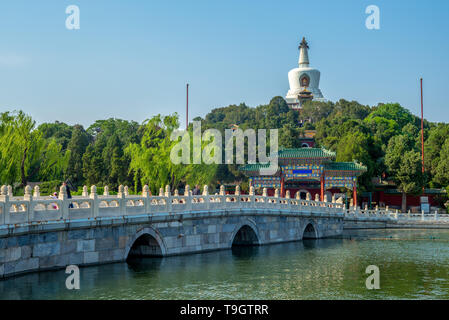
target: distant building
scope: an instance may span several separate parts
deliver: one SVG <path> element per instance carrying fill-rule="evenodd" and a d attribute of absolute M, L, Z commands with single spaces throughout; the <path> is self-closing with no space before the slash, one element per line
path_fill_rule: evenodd
<path fill-rule="evenodd" d="M 285 98 L 288 105 L 294 109 L 300 109 L 303 104 L 307 101 L 313 100 L 320 101 L 325 101 L 324 97 L 319 87 L 320 75 L 320 71 L 309 66 L 309 62 L 308 51 L 309 47 L 307 42 L 304 37 L 299 47 L 300 52 L 299 59 L 299 67 L 291 70 L 288 74 L 289 84 L 290 88 Z"/>

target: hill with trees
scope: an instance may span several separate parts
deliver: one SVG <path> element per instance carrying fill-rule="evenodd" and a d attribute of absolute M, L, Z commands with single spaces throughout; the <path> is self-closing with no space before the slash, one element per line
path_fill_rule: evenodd
<path fill-rule="evenodd" d="M 141 123 L 117 119 L 98 120 L 86 129 L 79 125 L 71 126 L 61 122 L 36 124 L 31 117 L 20 111 L 0 112 L 0 184 L 14 184 L 18 190 L 29 182 L 43 182 L 42 187 L 49 192 L 53 190 L 64 180 L 69 180 L 77 187 L 84 185 L 108 186 L 114 190 L 121 184 L 132 186 L 136 193 L 144 184 L 148 184 L 153 194 L 158 192 L 159 187 L 169 184 L 174 188 L 182 187 L 186 184 L 207 184 L 214 188 L 220 184 L 241 182 L 244 186 L 247 179 L 238 171 L 237 165 L 208 165 L 204 164 L 174 165 L 170 160 L 170 151 L 175 142 L 170 140 L 171 133 L 180 127 L 177 114 L 164 116 L 158 115 Z M 420 119 L 397 103 L 381 103 L 374 107 L 362 105 L 355 101 L 340 100 L 336 102 L 308 102 L 300 112 L 290 109 L 282 97 L 274 97 L 268 104 L 252 107 L 242 104 L 213 109 L 203 118 L 198 117 L 193 120 L 201 121 L 203 131 L 209 128 L 219 129 L 224 138 L 224 130 L 237 126 L 241 129 L 279 129 L 279 145 L 288 148 L 300 147 L 299 137 L 307 130 L 316 130 L 316 145 L 337 152 L 337 161 L 359 161 L 368 167 L 367 172 L 359 178 L 361 192 L 373 190 L 372 177 L 379 177 L 393 181 L 399 190 L 405 193 L 417 193 L 422 187 L 445 188 L 449 186 L 449 124 L 424 121 L 425 155 L 426 175 L 421 174 L 421 160 Z"/>

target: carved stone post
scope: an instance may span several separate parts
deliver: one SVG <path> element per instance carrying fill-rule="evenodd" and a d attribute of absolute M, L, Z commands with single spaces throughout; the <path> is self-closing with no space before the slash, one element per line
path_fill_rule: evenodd
<path fill-rule="evenodd" d="M 33 200 L 32 193 L 31 195 L 32 190 L 31 186 L 27 185 L 24 190 L 24 200 L 27 201 L 28 201 L 27 209 L 26 214 L 27 212 L 27 222 L 29 222 L 33 221 L 33 214 L 34 210 L 33 205 Z"/>
<path fill-rule="evenodd" d="M 120 185 L 119 187 L 117 196 L 119 200 L 120 213 L 123 217 L 126 213 L 126 205 L 125 190 L 123 185 Z"/>
<path fill-rule="evenodd" d="M 129 191 L 128 186 L 125 186 L 124 189 L 124 193 L 125 197 L 128 197 L 129 195 Z"/>
<path fill-rule="evenodd" d="M 106 186 L 105 185 L 103 195 L 105 196 L 109 196 L 109 188 L 110 187 Z"/>
<path fill-rule="evenodd" d="M 169 185 L 166 185 L 165 190 L 165 194 L 167 207 L 167 210 L 170 214 L 172 211 L 172 207 L 171 190 Z"/>
<path fill-rule="evenodd" d="M 13 196 L 13 189 L 11 185 L 8 185 L 7 188 L 7 194 L 11 199 Z"/>
<path fill-rule="evenodd" d="M 3 211 L 1 215 L 0 214 L 1 219 L 0 222 L 3 224 L 10 224 L 10 208 L 8 191 L 8 187 L 5 185 L 4 184 L 1 188 L 0 201 L 3 202 Z"/>
<path fill-rule="evenodd" d="M 92 201 L 92 211 L 93 217 L 98 217 L 99 215 L 99 204 L 97 192 L 97 189 L 95 185 L 92 185 L 91 188 L 91 192 L 89 196 Z"/>
<path fill-rule="evenodd" d="M 82 196 L 84 197 L 88 197 L 89 196 L 88 191 L 88 189 L 86 185 L 84 185 L 83 188 Z"/>
<path fill-rule="evenodd" d="M 33 197 L 35 198 L 39 198 L 40 196 L 40 189 L 38 185 L 37 184 L 34 188 Z"/>
<path fill-rule="evenodd" d="M 238 184 L 235 188 L 235 196 L 240 196 L 240 187 Z"/>
<path fill-rule="evenodd" d="M 145 213 L 150 214 L 151 208 L 150 196 L 149 187 L 148 185 L 144 185 L 143 189 L 142 194 L 143 199 L 145 208 Z"/>
<path fill-rule="evenodd" d="M 288 199 L 290 199 L 290 192 L 288 189 L 285 194 L 285 198 Z"/>
<path fill-rule="evenodd" d="M 58 197 L 60 201 L 61 199 L 60 206 L 61 218 L 64 219 L 68 219 L 69 217 L 69 204 L 67 200 L 68 199 L 67 196 L 66 186 L 62 185 L 60 188 L 60 191 Z"/>
<path fill-rule="evenodd" d="M 168 185 L 166 185 L 165 190 L 165 197 L 170 197 L 171 195 L 170 186 Z"/>
<path fill-rule="evenodd" d="M 274 196 L 275 198 L 279 198 L 279 189 L 277 188 L 275 188 Z"/>
<path fill-rule="evenodd" d="M 164 195 L 164 189 L 161 187 L 159 190 L 159 197 L 163 197 Z"/>
<path fill-rule="evenodd" d="M 192 207 L 192 197 L 190 187 L 191 186 L 187 185 L 185 187 L 184 195 L 186 198 L 186 211 L 191 211 Z"/>

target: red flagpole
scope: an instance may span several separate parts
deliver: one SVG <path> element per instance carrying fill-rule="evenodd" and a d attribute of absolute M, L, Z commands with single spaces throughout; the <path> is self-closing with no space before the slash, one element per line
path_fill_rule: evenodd
<path fill-rule="evenodd" d="M 423 175 L 425 171 L 424 164 L 424 134 L 423 115 L 423 80 L 424 79 L 420 78 L 421 96 L 421 136 L 422 154 L 422 171 Z M 424 193 L 424 185 L 423 187 L 423 195 Z"/>
<path fill-rule="evenodd" d="M 186 89 L 187 94 L 186 99 L 186 130 L 188 130 L 188 115 L 189 99 L 189 85 L 187 82 Z"/>

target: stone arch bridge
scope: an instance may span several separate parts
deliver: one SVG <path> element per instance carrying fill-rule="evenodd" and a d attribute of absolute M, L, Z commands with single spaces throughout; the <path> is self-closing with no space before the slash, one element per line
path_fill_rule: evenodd
<path fill-rule="evenodd" d="M 62 268 L 68 265 L 88 265 L 123 261 L 134 256 L 166 256 L 224 249 L 239 245 L 261 245 L 312 238 L 320 238 L 340 235 L 343 231 L 344 207 L 341 203 L 304 200 L 290 197 L 280 198 L 277 193 L 272 197 L 257 195 L 251 190 L 250 195 L 241 195 L 238 187 L 234 195 L 226 195 L 222 187 L 220 194 L 210 195 L 206 187 L 201 196 L 192 196 L 188 189 L 185 195 L 171 194 L 168 187 L 157 196 L 151 196 L 146 185 L 141 195 L 129 195 L 126 189 L 121 186 L 117 195 L 109 195 L 107 188 L 104 194 L 99 196 L 94 185 L 88 195 L 86 187 L 82 196 L 68 199 L 63 187 L 57 200 L 41 197 L 37 187 L 31 195 L 31 188 L 26 188 L 24 197 L 15 197 L 3 185 L 0 197 L 0 278 L 26 272 Z"/>

